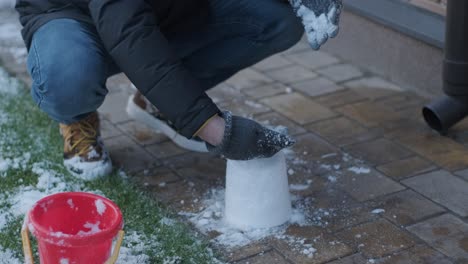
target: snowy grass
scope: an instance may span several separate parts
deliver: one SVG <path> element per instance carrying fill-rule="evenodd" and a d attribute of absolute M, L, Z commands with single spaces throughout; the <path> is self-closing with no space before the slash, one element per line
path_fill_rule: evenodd
<path fill-rule="evenodd" d="M 34 202 L 46 195 L 63 191 L 86 191 L 103 195 L 116 202 L 124 214 L 126 234 L 118 263 L 132 264 L 137 263 L 218 263 L 209 247 L 183 224 L 172 220 L 173 216 L 159 204 L 143 192 L 126 177 L 123 172 L 115 172 L 107 177 L 91 182 L 85 182 L 72 177 L 62 165 L 62 141 L 58 131 L 57 124 L 53 122 L 35 106 L 28 93 L 17 81 L 8 77 L 0 67 L 0 263 L 22 263 L 22 257 L 20 231 L 24 215 Z M 34 250 L 37 258 L 37 250 L 34 244 Z"/>

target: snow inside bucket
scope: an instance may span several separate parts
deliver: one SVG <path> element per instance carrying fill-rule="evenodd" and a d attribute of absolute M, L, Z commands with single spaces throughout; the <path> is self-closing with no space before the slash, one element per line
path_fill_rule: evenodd
<path fill-rule="evenodd" d="M 33 207 L 29 213 L 29 222 L 28 227 L 30 231 L 36 238 L 38 243 L 40 259 L 40 263 L 45 264 L 51 263 L 102 264 L 108 260 L 111 254 L 112 240 L 123 227 L 123 219 L 120 209 L 111 201 L 103 197 L 94 194 L 78 192 L 66 192 L 48 196 L 38 201 Z"/>
<path fill-rule="evenodd" d="M 283 152 L 280 152 L 271 158 L 265 159 L 258 159 L 247 161 L 236 161 L 228 160 L 227 167 L 226 184 L 225 213 L 226 221 L 232 226 L 243 229 L 254 228 L 267 228 L 282 225 L 290 219 L 291 213 L 291 203 L 288 185 L 285 156 Z"/>

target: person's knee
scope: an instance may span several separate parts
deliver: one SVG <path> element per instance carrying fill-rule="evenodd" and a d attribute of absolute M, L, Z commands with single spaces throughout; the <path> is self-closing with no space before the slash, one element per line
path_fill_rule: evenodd
<path fill-rule="evenodd" d="M 87 67 L 74 61 L 69 61 L 65 64 L 63 61 L 54 63 L 51 61 L 50 67 L 43 67 L 41 73 L 44 77 L 43 82 L 37 85 L 33 85 L 33 96 L 40 108 L 50 115 L 54 119 L 61 122 L 67 122 L 72 120 L 73 118 L 82 114 L 94 111 L 101 105 L 107 92 L 105 85 L 105 77 L 99 71 L 95 71 L 91 65 Z"/>
<path fill-rule="evenodd" d="M 276 8 L 268 22 L 265 31 L 267 37 L 267 41 L 271 42 L 278 51 L 282 51 L 287 49 L 299 42 L 303 35 L 304 31 L 301 21 L 294 13 L 292 10 L 292 8 L 286 5 L 282 5 Z"/>

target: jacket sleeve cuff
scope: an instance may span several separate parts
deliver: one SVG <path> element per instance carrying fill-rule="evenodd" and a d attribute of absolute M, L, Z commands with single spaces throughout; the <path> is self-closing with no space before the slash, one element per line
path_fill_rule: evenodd
<path fill-rule="evenodd" d="M 220 109 L 215 104 L 211 102 L 211 103 L 207 105 L 199 111 L 197 115 L 193 117 L 190 121 L 185 124 L 185 126 L 178 131 L 180 134 L 190 139 L 191 138 L 195 136 L 210 119 L 216 115 L 221 113 Z"/>

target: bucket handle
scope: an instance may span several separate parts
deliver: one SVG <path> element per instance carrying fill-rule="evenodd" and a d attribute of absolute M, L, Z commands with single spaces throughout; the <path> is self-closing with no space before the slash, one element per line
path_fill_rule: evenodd
<path fill-rule="evenodd" d="M 111 256 L 105 263 L 106 264 L 115 264 L 119 256 L 120 250 L 124 236 L 125 231 L 121 230 L 118 232 L 118 237 L 113 252 Z"/>
<path fill-rule="evenodd" d="M 30 239 L 29 236 L 28 227 L 27 229 L 28 219 L 26 215 L 21 231 L 21 235 L 23 247 L 23 250 L 25 258 L 25 264 L 34 264 L 34 260 L 32 252 Z M 121 229 L 118 233 L 118 237 L 111 256 L 104 264 L 115 264 L 118 258 L 120 251 L 125 232 Z"/>

